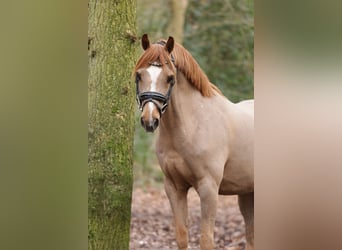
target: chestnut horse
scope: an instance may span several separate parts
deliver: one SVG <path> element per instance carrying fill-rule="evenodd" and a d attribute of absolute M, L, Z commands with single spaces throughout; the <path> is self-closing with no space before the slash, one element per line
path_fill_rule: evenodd
<path fill-rule="evenodd" d="M 254 249 L 254 182 L 253 159 L 254 129 L 254 100 L 249 100 L 234 104 L 224 97 L 218 88 L 211 83 L 189 52 L 170 37 L 167 41 L 161 40 L 154 44 L 150 43 L 146 33 L 142 38 L 142 45 L 144 52 L 138 61 L 135 68 L 137 101 L 142 112 L 141 117 L 141 123 L 147 132 L 154 132 L 159 126 L 159 134 L 156 144 L 156 152 L 164 177 L 165 190 L 170 202 L 174 216 L 177 245 L 179 249 L 187 249 L 188 245 L 187 212 L 187 194 L 190 187 L 194 188 L 200 197 L 201 209 L 201 230 L 200 245 L 201 249 L 214 249 L 214 231 L 218 195 L 238 195 L 240 209 L 245 221 L 246 227 L 247 249 Z"/>

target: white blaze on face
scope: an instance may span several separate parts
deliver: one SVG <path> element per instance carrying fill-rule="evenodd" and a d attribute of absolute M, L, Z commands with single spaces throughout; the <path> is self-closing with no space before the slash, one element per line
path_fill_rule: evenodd
<path fill-rule="evenodd" d="M 149 66 L 151 67 L 147 68 L 147 72 L 149 73 L 151 79 L 151 83 L 150 90 L 151 92 L 156 91 L 156 88 L 157 80 L 162 70 L 162 68 L 161 67 L 153 66 Z"/>
<path fill-rule="evenodd" d="M 149 66 L 151 67 L 147 68 L 147 72 L 149 73 L 151 81 L 150 90 L 148 91 L 154 92 L 156 91 L 157 81 L 158 78 L 163 68 L 155 66 Z M 151 102 L 149 102 L 148 105 L 149 105 L 150 117 L 151 121 L 153 119 L 152 116 L 152 115 L 154 108 L 156 108 L 154 104 Z"/>

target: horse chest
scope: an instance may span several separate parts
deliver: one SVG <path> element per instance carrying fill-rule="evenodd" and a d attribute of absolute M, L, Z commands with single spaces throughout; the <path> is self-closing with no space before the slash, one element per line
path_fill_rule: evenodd
<path fill-rule="evenodd" d="M 193 185 L 198 177 L 201 171 L 196 171 L 194 162 L 189 162 L 188 158 L 183 155 L 187 152 L 178 152 L 174 150 L 163 150 L 157 148 L 157 157 L 159 161 L 160 166 L 165 176 L 172 179 L 177 181 L 177 182 L 186 184 Z"/>

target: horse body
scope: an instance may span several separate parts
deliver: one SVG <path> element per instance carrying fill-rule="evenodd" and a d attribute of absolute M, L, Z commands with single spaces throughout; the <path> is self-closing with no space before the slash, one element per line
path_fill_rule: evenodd
<path fill-rule="evenodd" d="M 232 103 L 222 96 L 217 95 L 210 98 L 204 97 L 187 82 L 182 73 L 178 73 L 178 78 L 177 83 L 181 83 L 186 86 L 175 85 L 168 109 L 160 123 L 159 138 L 157 139 L 156 150 L 160 165 L 166 176 L 177 176 L 182 179 L 185 184 L 192 186 L 196 188 L 199 180 L 211 176 L 219 186 L 219 193 L 229 195 L 253 192 L 253 135 L 254 131 L 253 124 L 253 105 L 249 105 L 246 107 L 239 107 L 242 105 Z M 169 164 L 174 161 L 178 164 Z"/>
<path fill-rule="evenodd" d="M 164 183 L 166 192 L 174 214 L 176 234 L 176 238 L 179 249 L 187 249 L 188 243 L 187 218 L 187 193 L 190 187 L 194 187 L 200 197 L 201 205 L 201 237 L 200 241 L 201 249 L 214 249 L 213 232 L 215 221 L 218 194 L 231 195 L 235 194 L 239 195 L 239 204 L 246 223 L 246 232 L 249 250 L 253 248 L 253 232 L 254 180 L 253 165 L 254 105 L 253 101 L 245 101 L 235 104 L 231 102 L 222 95 L 219 90 L 208 82 L 207 86 L 211 91 L 205 92 L 205 85 L 201 86 L 203 91 L 199 91 L 200 86 L 196 86 L 191 79 L 190 73 L 181 69 L 179 56 L 176 50 L 175 55 L 175 67 L 171 66 L 171 59 L 159 70 L 153 67 L 162 67 L 157 63 L 163 63 L 165 57 L 142 67 L 137 67 L 138 76 L 141 83 L 139 87 L 148 93 L 153 89 L 150 99 L 143 99 L 142 108 L 142 124 L 148 132 L 153 132 L 159 124 L 159 134 L 156 145 L 156 153 L 162 170 L 165 176 Z M 158 91 L 162 93 L 170 92 L 172 88 L 171 98 L 154 98 L 154 92 Z M 165 50 L 170 54 L 174 47 L 173 40 L 169 39 L 165 45 Z M 155 99 L 165 101 L 168 109 L 164 112 Z M 174 75 L 175 85 L 162 85 L 157 83 L 169 81 Z M 146 36 L 142 39 L 144 49 L 147 50 L 150 46 Z M 191 60 L 186 66 L 194 70 L 198 67 Z M 196 82 L 203 80 L 205 84 L 206 76 Z M 161 45 L 153 45 L 157 49 Z M 178 50 L 183 49 L 178 45 Z"/>

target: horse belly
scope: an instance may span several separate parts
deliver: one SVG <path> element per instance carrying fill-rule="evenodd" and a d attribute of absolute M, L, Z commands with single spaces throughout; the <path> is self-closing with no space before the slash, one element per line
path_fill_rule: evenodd
<path fill-rule="evenodd" d="M 250 193 L 254 191 L 254 179 L 253 166 L 251 165 L 230 164 L 228 163 L 225 168 L 223 178 L 221 182 L 219 190 L 219 194 L 226 195 L 238 195 L 243 194 Z"/>

